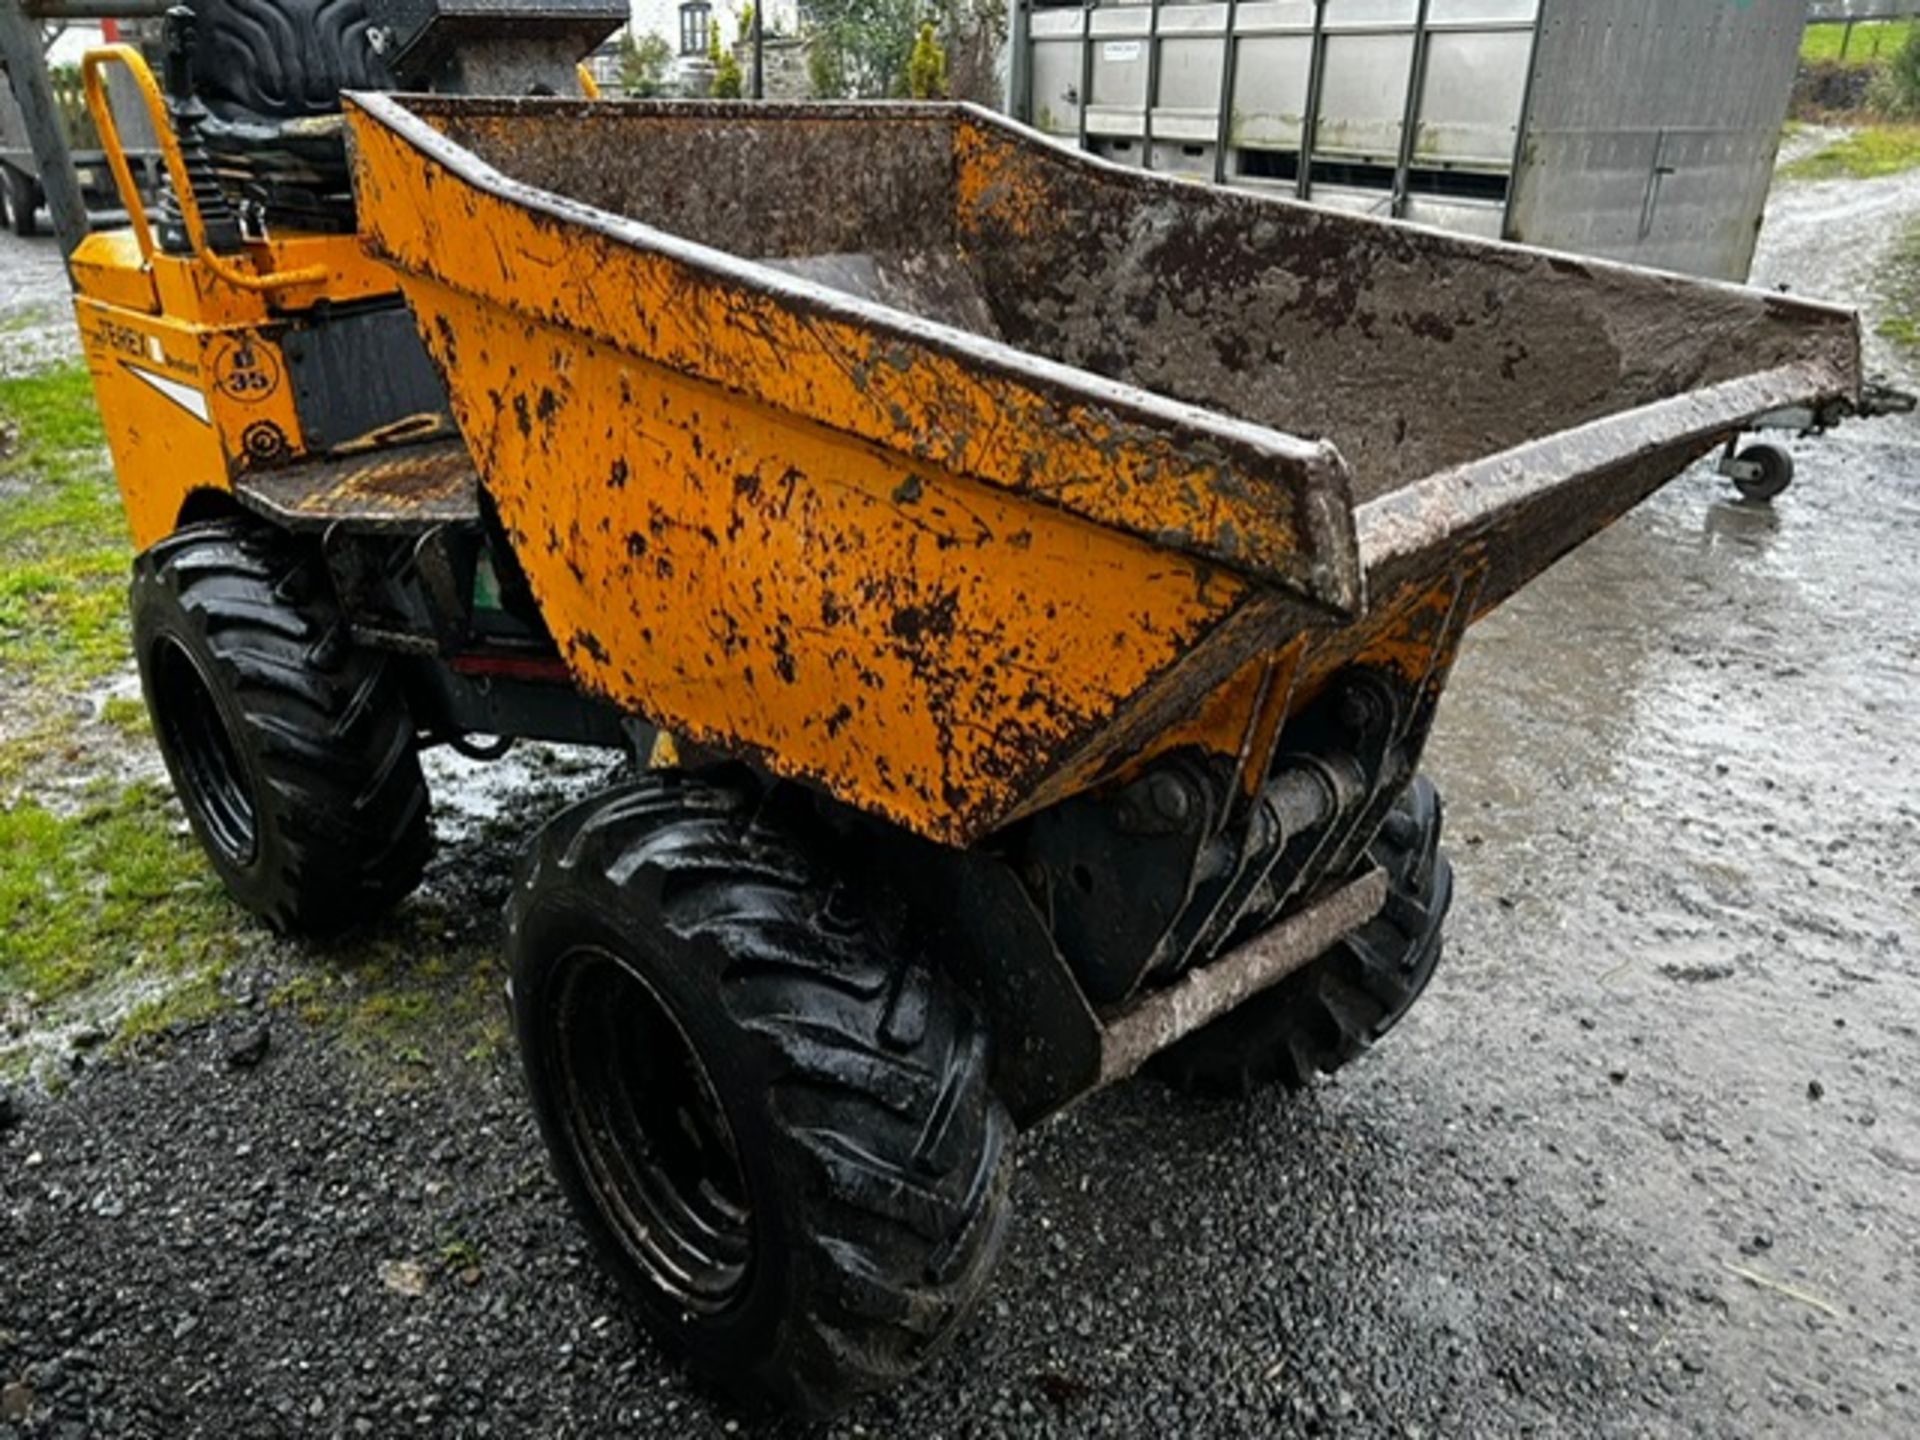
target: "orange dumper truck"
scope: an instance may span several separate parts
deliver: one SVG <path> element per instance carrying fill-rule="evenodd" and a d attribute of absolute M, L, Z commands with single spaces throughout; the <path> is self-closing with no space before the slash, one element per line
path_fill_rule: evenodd
<path fill-rule="evenodd" d="M 108 156 L 119 144 L 102 77 L 124 66 L 158 132 L 170 183 L 154 207 L 121 172 L 131 229 L 70 238 L 76 311 L 134 535 L 133 636 L 157 738 L 196 833 L 236 901 L 285 931 L 339 928 L 404 898 L 432 844 L 424 747 L 488 756 L 519 737 L 631 750 L 634 774 L 532 832 L 507 914 L 513 1004 L 528 1086 L 557 1175 L 600 1253 L 650 1327 L 736 1393 L 819 1414 L 910 1372 L 979 1296 L 1005 1234 L 1008 1156 L 1017 1131 L 1144 1065 L 1194 1088 L 1300 1085 L 1351 1062 L 1401 1018 L 1433 973 L 1452 884 L 1421 752 L 1466 627 L 1680 472 L 1772 415 L 1825 425 L 1864 403 L 1855 317 L 1796 299 L 1406 227 L 1112 167 L 969 105 L 661 103 L 581 99 L 572 67 L 618 17 L 600 0 L 499 5 L 483 16 L 429 0 L 273 0 L 278 29 L 250 26 L 235 0 L 170 13 L 164 85 L 126 48 L 91 54 L 87 80 Z M 1777 489 L 1779 454 L 1735 454 L 1741 484 Z"/>

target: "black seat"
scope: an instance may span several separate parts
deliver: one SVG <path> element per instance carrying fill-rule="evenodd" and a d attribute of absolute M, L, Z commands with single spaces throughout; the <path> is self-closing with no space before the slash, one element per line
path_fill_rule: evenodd
<path fill-rule="evenodd" d="M 191 0 L 196 20 L 193 50 L 194 91 L 210 114 L 200 133 L 223 187 L 236 202 L 247 202 L 268 226 L 350 232 L 354 219 L 339 98 L 342 89 L 393 89 L 392 77 L 369 43 L 369 22 L 362 0 Z"/>

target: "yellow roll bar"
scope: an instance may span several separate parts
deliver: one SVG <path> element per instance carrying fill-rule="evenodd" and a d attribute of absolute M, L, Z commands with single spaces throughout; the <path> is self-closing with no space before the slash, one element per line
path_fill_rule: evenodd
<path fill-rule="evenodd" d="M 246 291 L 261 292 L 324 281 L 328 273 L 323 265 L 261 275 L 243 270 L 213 250 L 177 137 L 170 122 L 160 89 L 140 52 L 127 44 L 113 44 L 87 50 L 82 62 L 85 97 L 123 205 L 127 211 L 144 261 L 151 265 L 156 245 L 143 202 L 128 163 L 103 78 L 109 64 L 125 65 L 141 92 L 196 259 L 224 282 Z"/>

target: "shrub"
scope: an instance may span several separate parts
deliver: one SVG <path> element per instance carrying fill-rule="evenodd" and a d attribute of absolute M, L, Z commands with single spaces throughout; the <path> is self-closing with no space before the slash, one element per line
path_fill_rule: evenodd
<path fill-rule="evenodd" d="M 729 49 L 719 50 L 710 94 L 712 98 L 737 100 L 743 97 L 743 72 L 733 52 Z"/>
<path fill-rule="evenodd" d="M 620 81 L 622 90 L 629 95 L 642 98 L 652 98 L 666 93 L 667 83 L 673 60 L 672 48 L 664 38 L 656 34 L 648 34 L 637 39 L 629 33 L 622 42 L 620 61 Z"/>
<path fill-rule="evenodd" d="M 935 34 L 932 21 L 922 21 L 908 61 L 907 74 L 909 95 L 915 99 L 943 98 L 947 92 L 947 57 Z"/>
<path fill-rule="evenodd" d="M 1909 32 L 1904 43 L 1887 66 L 1873 80 L 1867 94 L 1867 107 L 1883 117 L 1894 119 L 1920 119 L 1920 27 Z"/>

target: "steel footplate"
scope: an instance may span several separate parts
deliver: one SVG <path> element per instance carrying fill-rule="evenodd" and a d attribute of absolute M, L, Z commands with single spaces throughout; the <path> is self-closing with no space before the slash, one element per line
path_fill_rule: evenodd
<path fill-rule="evenodd" d="M 413 534 L 441 525 L 478 522 L 478 476 L 464 442 L 456 440 L 415 445 L 305 463 L 241 476 L 234 483 L 235 496 L 249 509 L 293 530 L 335 528 Z"/>

